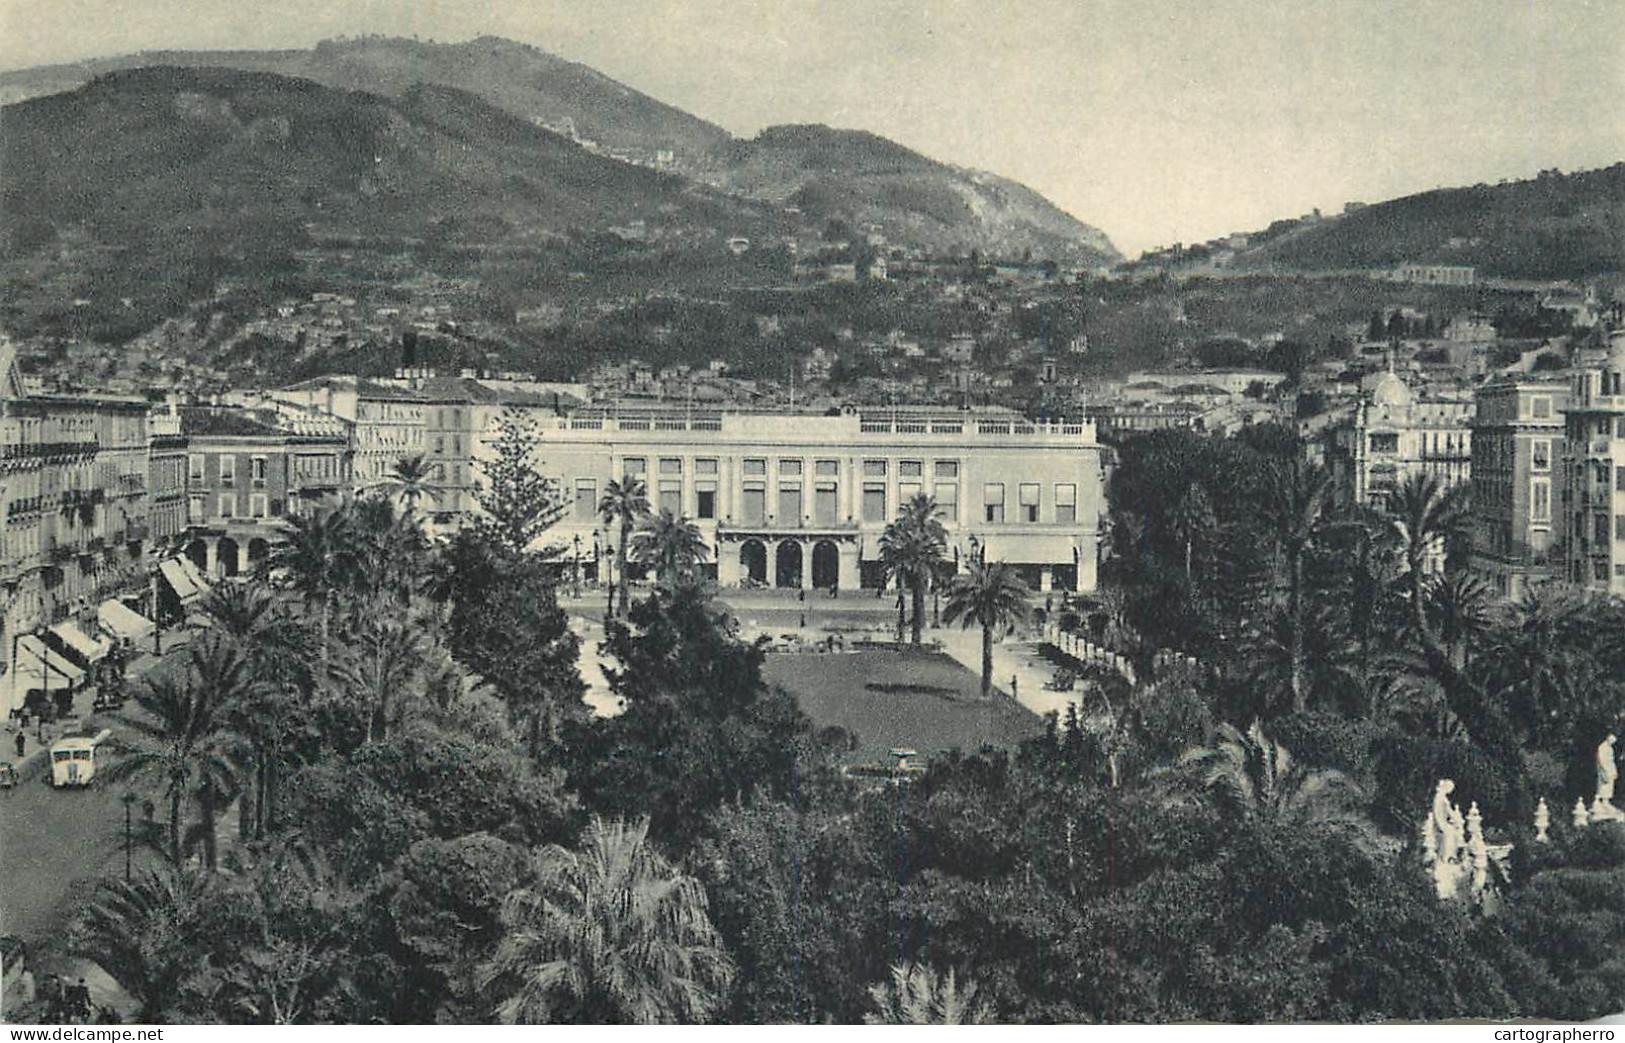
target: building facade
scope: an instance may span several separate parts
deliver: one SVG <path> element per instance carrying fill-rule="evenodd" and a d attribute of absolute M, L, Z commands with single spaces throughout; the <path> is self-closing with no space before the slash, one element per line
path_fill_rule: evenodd
<path fill-rule="evenodd" d="M 1561 508 L 1565 430 L 1564 410 L 1569 390 L 1567 383 L 1513 378 L 1488 383 L 1477 390 L 1471 449 L 1472 568 L 1505 597 L 1518 598 L 1533 584 L 1563 576 L 1560 541 L 1564 530 Z"/>
<path fill-rule="evenodd" d="M 977 558 L 1014 564 L 1035 590 L 1092 590 L 1095 586 L 1099 518 L 1104 506 L 1101 449 L 1088 422 L 1033 424 L 1016 414 L 907 410 L 830 416 L 783 413 L 617 413 L 585 410 L 546 421 L 537 453 L 542 473 L 557 477 L 571 504 L 569 516 L 547 535 L 601 578 L 616 578 L 612 558 L 619 533 L 601 523 L 596 507 L 609 482 L 630 474 L 645 481 L 652 507 L 694 520 L 712 551 L 715 577 L 723 586 L 756 585 L 795 588 L 877 588 L 883 585 L 879 539 L 902 505 L 920 492 L 936 497 L 952 557 L 962 566 Z"/>
<path fill-rule="evenodd" d="M 1331 475 L 1336 502 L 1382 505 L 1393 491 L 1414 473 L 1434 474 L 1447 488 L 1470 479 L 1473 406 L 1471 397 L 1419 396 L 1391 371 L 1377 375 L 1345 421 L 1326 431 L 1325 459 Z"/>
<path fill-rule="evenodd" d="M 350 430 L 351 470 L 356 490 L 378 489 L 387 483 L 399 460 L 425 453 L 427 403 L 419 392 L 346 375 L 327 375 L 271 393 L 274 400 L 347 421 Z"/>
<path fill-rule="evenodd" d="M 148 497 L 148 525 L 153 546 L 157 550 L 175 547 L 185 533 L 188 522 L 187 479 L 188 473 L 187 440 L 181 429 L 181 417 L 177 406 L 167 405 L 153 411 L 149 418 Z"/>
<path fill-rule="evenodd" d="M 289 517 L 308 514 L 324 503 L 335 503 L 352 487 L 347 427 L 334 419 L 311 417 L 297 425 L 275 411 L 193 405 L 181 410 L 182 430 L 187 440 L 187 556 L 208 576 L 230 576 L 248 572 L 262 562 L 287 531 Z"/>
<path fill-rule="evenodd" d="M 82 663 L 61 654 L 59 640 L 66 639 L 76 648 L 94 648 L 99 603 L 143 581 L 150 549 L 147 530 L 148 406 L 144 400 L 96 396 L 31 395 L 26 392 L 10 345 L 0 345 L 0 508 L 0 586 L 5 598 L 0 624 L 0 652 L 7 672 L 3 684 L 7 704 L 20 706 L 31 689 L 67 687 L 83 679 Z"/>
<path fill-rule="evenodd" d="M 1590 594 L 1625 595 L 1625 342 L 1616 342 L 1603 365 L 1580 372 L 1573 380 L 1566 413 L 1563 505 L 1568 524 L 1566 563 L 1569 581 Z"/>

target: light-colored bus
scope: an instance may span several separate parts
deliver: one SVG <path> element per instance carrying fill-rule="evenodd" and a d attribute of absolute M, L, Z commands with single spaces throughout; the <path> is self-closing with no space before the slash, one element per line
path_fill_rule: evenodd
<path fill-rule="evenodd" d="M 69 736 L 58 741 L 51 748 L 51 780 L 53 787 L 87 787 L 96 775 L 96 748 L 111 735 L 110 729 L 104 729 L 94 737 L 80 736 Z"/>

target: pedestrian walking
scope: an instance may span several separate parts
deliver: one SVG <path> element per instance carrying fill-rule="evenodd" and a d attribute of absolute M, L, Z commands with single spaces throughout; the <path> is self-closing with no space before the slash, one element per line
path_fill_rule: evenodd
<path fill-rule="evenodd" d="M 15 752 L 17 759 L 21 760 L 23 758 L 26 745 L 26 734 L 24 730 L 19 730 L 15 738 Z"/>
<path fill-rule="evenodd" d="M 1012 675 L 1011 682 L 1011 694 L 1013 699 L 1017 697 L 1018 689 L 1018 678 L 1016 675 Z"/>

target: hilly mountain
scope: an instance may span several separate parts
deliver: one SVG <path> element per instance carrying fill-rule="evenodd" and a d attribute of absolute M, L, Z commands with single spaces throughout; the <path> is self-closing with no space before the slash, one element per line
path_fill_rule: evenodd
<path fill-rule="evenodd" d="M 496 253 L 532 253 L 639 220 L 652 236 L 677 245 L 733 234 L 773 236 L 794 230 L 788 219 L 772 208 L 733 198 L 675 176 L 602 157 L 458 89 L 420 85 L 391 98 L 270 74 L 206 68 L 153 67 L 107 74 L 67 93 L 36 98 L 0 109 L 0 229 L 9 306 L 67 307 L 70 300 L 126 300 L 132 326 L 208 296 L 223 275 L 266 281 L 298 272 L 300 254 L 316 247 L 346 251 L 356 266 L 366 261 L 429 268 Z"/>
<path fill-rule="evenodd" d="M 1318 223 L 1280 222 L 1235 259 L 1237 267 L 1307 271 L 1388 268 L 1407 261 L 1475 265 L 1482 274 L 1515 278 L 1569 279 L 1625 270 L 1625 162 L 1603 169 L 1566 175 L 1552 170 L 1528 181 L 1431 191 L 1365 207 Z"/>
<path fill-rule="evenodd" d="M 911 243 L 936 253 L 961 252 L 974 248 L 1000 256 L 1032 255 L 1096 263 L 1117 259 L 1117 253 L 1104 234 L 1071 217 L 1028 188 L 997 176 L 967 171 L 938 162 L 868 132 L 832 129 L 821 125 L 790 125 L 767 128 L 752 140 L 732 142 L 717 153 L 718 164 L 706 180 L 744 196 L 793 206 L 819 225 L 830 219 L 879 226 L 889 241 Z"/>
<path fill-rule="evenodd" d="M 640 93 L 590 69 L 526 45 L 487 36 L 464 43 L 427 43 L 391 38 L 371 37 L 323 42 L 308 50 L 146 53 L 0 74 L 0 101 L 18 101 L 78 88 L 96 75 L 148 66 L 224 68 L 297 77 L 330 87 L 402 100 L 427 85 L 456 89 L 525 122 L 550 127 L 589 150 L 644 164 L 656 164 L 745 197 L 802 209 L 810 223 L 830 218 L 880 225 L 890 244 L 937 252 L 954 248 L 1004 256 L 1032 255 L 1091 265 L 1118 258 L 1105 235 L 1063 213 L 1030 189 L 998 177 L 954 169 L 867 133 L 815 127 L 774 127 L 750 141 L 734 140 L 725 130 Z"/>
<path fill-rule="evenodd" d="M 0 105 L 77 88 L 96 76 L 119 70 L 155 66 L 226 68 L 296 77 L 337 88 L 399 98 L 420 84 L 447 86 L 475 94 L 496 107 L 531 122 L 559 127 L 572 126 L 577 136 L 612 149 L 626 149 L 640 153 L 669 148 L 680 156 L 697 157 L 730 139 L 725 130 L 633 90 L 597 72 L 534 47 L 495 37 L 480 37 L 465 43 L 438 43 L 383 37 L 323 41 L 309 50 L 237 51 L 158 51 L 0 73 Z"/>

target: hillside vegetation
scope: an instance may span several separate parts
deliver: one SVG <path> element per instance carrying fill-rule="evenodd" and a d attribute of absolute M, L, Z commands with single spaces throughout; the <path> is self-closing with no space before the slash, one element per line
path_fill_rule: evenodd
<path fill-rule="evenodd" d="M 1391 267 L 1408 261 L 1475 265 L 1485 274 L 1517 278 L 1574 278 L 1625 269 L 1625 162 L 1603 169 L 1567 175 L 1553 171 L 1523 182 L 1436 190 L 1366 207 L 1334 220 L 1291 228 L 1238 256 L 1237 265 L 1307 270 Z"/>

